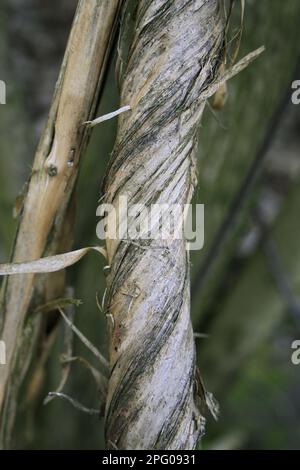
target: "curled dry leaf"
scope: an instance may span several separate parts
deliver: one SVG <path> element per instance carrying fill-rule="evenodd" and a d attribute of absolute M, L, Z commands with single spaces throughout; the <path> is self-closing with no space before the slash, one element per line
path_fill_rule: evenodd
<path fill-rule="evenodd" d="M 38 259 L 38 260 L 19 263 L 0 264 L 0 276 L 7 275 L 21 274 L 46 273 L 55 272 L 61 270 L 70 266 L 76 263 L 89 252 L 93 250 L 101 254 L 106 258 L 107 257 L 105 249 L 96 245 L 95 247 L 88 247 L 62 254 L 47 257 Z"/>

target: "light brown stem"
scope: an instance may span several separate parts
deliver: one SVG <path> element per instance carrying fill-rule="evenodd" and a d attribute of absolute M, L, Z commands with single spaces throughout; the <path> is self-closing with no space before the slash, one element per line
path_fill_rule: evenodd
<path fill-rule="evenodd" d="M 66 227 L 71 198 L 79 167 L 79 163 L 88 141 L 89 131 L 82 123 L 93 118 L 118 13 L 122 4 L 122 0 L 80 0 L 77 9 L 48 120 L 36 153 L 27 193 L 24 203 L 12 256 L 12 261 L 17 262 L 35 260 L 46 254 L 54 253 L 63 246 L 65 250 L 72 242 L 72 235 Z M 27 315 L 37 303 L 45 301 L 47 276 L 42 278 L 31 274 L 10 277 L 4 282 L 0 303 L 0 337 L 6 343 L 7 365 L 0 367 L 0 447 L 7 447 L 10 439 L 16 408 L 17 393 L 30 363 L 34 341 L 38 334 L 40 320 L 36 318 L 32 319 Z"/>

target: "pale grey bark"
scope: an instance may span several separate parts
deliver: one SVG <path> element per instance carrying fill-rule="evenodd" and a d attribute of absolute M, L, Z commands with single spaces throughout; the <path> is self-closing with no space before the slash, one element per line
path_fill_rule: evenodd
<path fill-rule="evenodd" d="M 109 356 L 111 369 L 106 410 L 106 440 L 109 448 L 130 449 L 194 449 L 204 430 L 204 419 L 196 405 L 197 395 L 194 339 L 190 318 L 190 292 L 189 259 L 185 241 L 179 240 L 162 244 L 161 240 L 151 239 L 142 246 L 111 239 L 106 242 L 111 271 L 108 278 L 108 307 L 111 321 L 109 340 Z M 134 36 L 122 84 L 121 105 L 131 105 L 132 111 L 120 118 L 117 139 L 105 183 L 106 202 L 111 203 L 117 208 L 120 196 L 127 195 L 129 209 L 132 204 L 143 203 L 148 207 L 153 203 L 184 204 L 190 202 L 196 183 L 194 155 L 197 149 L 198 129 L 205 103 L 197 97 L 214 82 L 219 66 L 224 37 L 219 0 L 190 0 L 139 0 Z M 154 230 L 159 231 L 159 223 Z"/>

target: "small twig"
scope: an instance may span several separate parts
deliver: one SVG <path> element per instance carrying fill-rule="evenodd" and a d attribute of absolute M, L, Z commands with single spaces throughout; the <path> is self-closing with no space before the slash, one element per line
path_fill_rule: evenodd
<path fill-rule="evenodd" d="M 114 450 L 119 450 L 116 444 L 110 440 L 108 442 L 109 446 L 110 444 L 112 448 L 113 447 Z"/>
<path fill-rule="evenodd" d="M 201 339 L 208 338 L 211 336 L 207 334 L 194 332 L 194 338 Z"/>
<path fill-rule="evenodd" d="M 71 356 L 73 351 L 73 342 L 74 334 L 72 329 L 68 328 L 65 324 L 64 333 L 64 338 L 63 342 L 64 352 L 64 356 Z M 68 287 L 66 293 L 71 298 L 66 300 L 72 300 L 72 304 L 70 302 L 66 309 L 66 315 L 70 321 L 74 322 L 75 313 L 76 311 L 74 307 L 80 305 L 81 301 L 76 303 L 76 299 L 73 299 L 74 294 L 74 290 L 72 287 Z M 69 377 L 70 371 L 70 364 L 61 360 L 62 371 L 61 369 L 61 378 L 58 386 L 55 392 L 58 393 L 62 392 L 66 384 Z M 49 396 L 45 398 L 44 404 L 46 404 L 54 398 Z M 62 308 L 62 305 L 59 306 Z"/>
<path fill-rule="evenodd" d="M 109 368 L 109 364 L 108 362 L 96 347 L 83 335 L 80 331 L 69 319 L 65 314 L 61 308 L 58 309 L 65 321 L 86 347 L 89 349 L 105 368 L 107 371 Z"/>
<path fill-rule="evenodd" d="M 96 303 L 97 307 L 102 314 L 104 312 L 103 303 L 103 299 L 102 297 L 102 302 L 100 303 L 98 295 L 98 292 L 96 292 Z M 103 296 L 104 297 L 106 290 L 106 288 Z"/>
<path fill-rule="evenodd" d="M 86 125 L 91 128 L 103 122 L 111 119 L 127 111 L 131 110 L 131 107 L 128 105 L 126 105 L 113 112 L 106 114 L 95 119 L 91 121 L 86 121 L 82 124 L 85 125 Z"/>
<path fill-rule="evenodd" d="M 98 390 L 100 391 L 103 397 L 105 397 L 107 392 L 107 378 L 97 369 L 91 365 L 89 361 L 88 362 L 85 358 L 78 356 L 68 356 L 70 357 L 64 356 L 62 359 L 63 364 L 67 364 L 69 365 L 76 362 L 82 365 L 89 371 L 95 382 Z M 60 390 L 55 391 L 59 393 Z"/>
<path fill-rule="evenodd" d="M 100 415 L 100 410 L 96 409 L 88 408 L 87 407 L 83 405 L 75 399 L 63 393 L 57 392 L 49 392 L 44 402 L 44 404 L 46 404 L 46 400 L 53 397 L 65 399 L 67 401 L 72 404 L 73 407 L 87 414 L 92 415 Z"/>
<path fill-rule="evenodd" d="M 115 325 L 115 321 L 112 313 L 107 313 L 106 316 L 106 318 L 109 318 L 111 322 L 112 327 L 114 330 Z"/>
<path fill-rule="evenodd" d="M 57 310 L 59 306 L 61 308 L 66 308 L 72 306 L 72 305 L 77 307 L 81 305 L 83 303 L 81 299 L 77 299 L 73 298 L 69 297 L 71 298 L 60 298 L 46 303 L 36 308 L 33 312 L 33 314 L 46 313 Z"/>

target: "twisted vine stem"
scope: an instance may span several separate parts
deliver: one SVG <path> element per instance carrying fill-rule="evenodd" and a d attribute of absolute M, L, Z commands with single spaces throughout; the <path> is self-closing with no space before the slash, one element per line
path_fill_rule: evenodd
<path fill-rule="evenodd" d="M 107 238 L 107 248 L 111 269 L 108 279 L 108 308 L 111 316 L 109 342 L 110 376 L 106 409 L 106 437 L 108 447 L 123 449 L 194 449 L 204 430 L 205 421 L 198 407 L 194 341 L 190 315 L 190 290 L 189 259 L 185 240 L 174 240 L 163 245 L 155 236 L 142 245 Z M 107 202 L 113 204 L 117 210 L 120 196 L 128 196 L 128 211 L 133 204 L 143 204 L 147 207 L 154 203 L 185 204 L 190 202 L 196 183 L 195 155 L 200 121 L 205 105 L 201 96 L 216 80 L 224 43 L 224 30 L 219 0 L 140 0 L 137 7 L 134 37 L 129 52 L 122 82 L 121 105 L 129 105 L 133 110 L 120 118 L 117 139 L 104 185 Z M 159 232 L 159 222 L 154 229 Z"/>

